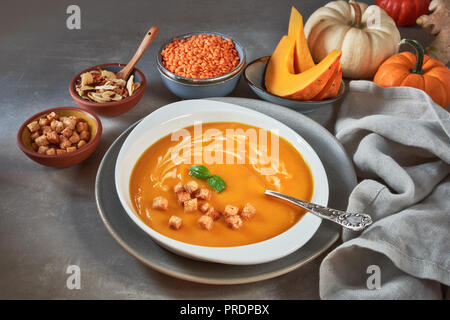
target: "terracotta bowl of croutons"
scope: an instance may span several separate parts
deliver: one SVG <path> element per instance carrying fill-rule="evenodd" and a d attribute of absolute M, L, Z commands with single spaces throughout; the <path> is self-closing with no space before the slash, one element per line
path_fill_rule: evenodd
<path fill-rule="evenodd" d="M 80 107 L 101 116 L 113 117 L 124 113 L 135 107 L 142 97 L 145 91 L 146 85 L 146 79 L 143 73 L 135 67 L 127 81 L 115 78 L 115 74 L 126 65 L 117 63 L 111 63 L 94 66 L 86 69 L 82 71 L 73 78 L 69 87 L 69 91 L 72 97 Z"/>
<path fill-rule="evenodd" d="M 25 121 L 21 126 L 17 135 L 17 142 L 20 149 L 31 159 L 43 165 L 51 167 L 60 168 L 72 166 L 81 162 L 90 156 L 98 146 L 102 132 L 102 124 L 98 117 L 94 114 L 76 107 L 59 107 L 42 111 L 34 115 Z"/>

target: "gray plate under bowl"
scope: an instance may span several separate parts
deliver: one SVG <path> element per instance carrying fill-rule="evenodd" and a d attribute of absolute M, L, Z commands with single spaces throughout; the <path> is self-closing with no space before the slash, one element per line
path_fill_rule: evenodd
<path fill-rule="evenodd" d="M 120 203 L 115 189 L 114 172 L 117 156 L 124 141 L 137 123 L 135 123 L 119 136 L 106 153 L 99 167 L 96 179 L 95 193 L 98 210 L 102 220 L 113 237 L 126 251 L 146 265 L 165 274 L 175 277 L 196 282 L 212 284 L 233 284 L 254 282 L 279 276 L 294 270 L 311 261 L 326 250 L 338 239 L 340 227 L 324 220 L 317 231 L 307 244 L 288 256 L 268 263 L 244 266 L 229 265 L 197 261 L 177 255 L 161 247 L 157 244 L 129 218 Z M 329 181 L 330 193 L 329 206 L 340 209 L 346 209 L 348 196 L 356 184 L 356 176 L 352 165 L 340 143 L 324 128 L 309 118 L 289 109 L 258 100 L 241 98 L 228 98 L 214 98 L 214 100 L 226 102 L 249 108 L 266 114 L 284 123 L 300 134 L 314 149 L 323 162 Z"/>
<path fill-rule="evenodd" d="M 290 108 L 305 114 L 316 110 L 323 107 L 331 107 L 341 100 L 343 98 L 345 91 L 345 84 L 342 79 L 341 84 L 338 94 L 335 98 L 322 100 L 323 101 L 302 101 L 284 98 L 268 93 L 265 87 L 265 72 L 267 63 L 271 56 L 266 56 L 255 60 L 249 63 L 244 70 L 244 76 L 251 89 L 261 98 L 269 102 Z"/>

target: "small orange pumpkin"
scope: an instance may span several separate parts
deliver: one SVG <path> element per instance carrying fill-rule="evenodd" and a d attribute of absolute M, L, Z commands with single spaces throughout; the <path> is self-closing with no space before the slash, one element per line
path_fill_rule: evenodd
<path fill-rule="evenodd" d="M 423 90 L 431 97 L 434 102 L 445 108 L 450 104 L 450 69 L 437 59 L 433 59 L 424 54 L 424 50 L 421 44 L 414 40 L 404 39 L 399 44 L 408 44 L 415 47 L 416 55 L 410 52 L 402 52 L 392 56 L 382 63 L 374 77 L 374 82 L 380 86 L 387 87 L 408 86 Z"/>

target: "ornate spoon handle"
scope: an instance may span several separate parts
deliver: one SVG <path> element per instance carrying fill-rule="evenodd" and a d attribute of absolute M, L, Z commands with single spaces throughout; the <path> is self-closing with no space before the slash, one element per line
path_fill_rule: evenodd
<path fill-rule="evenodd" d="M 369 215 L 361 213 L 351 213 L 339 210 L 326 207 L 305 201 L 274 191 L 266 190 L 264 194 L 268 195 L 283 199 L 301 207 L 318 216 L 324 219 L 330 220 L 346 228 L 356 231 L 360 231 L 364 229 L 368 226 L 372 224 L 372 219 Z"/>

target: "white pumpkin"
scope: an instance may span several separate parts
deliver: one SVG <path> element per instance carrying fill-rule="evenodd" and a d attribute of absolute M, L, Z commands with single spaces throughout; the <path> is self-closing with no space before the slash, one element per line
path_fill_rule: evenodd
<path fill-rule="evenodd" d="M 305 26 L 305 33 L 312 56 L 316 63 L 322 60 L 334 48 L 342 51 L 341 63 L 344 77 L 354 79 L 365 79 L 373 77 L 381 63 L 389 57 L 398 52 L 400 38 L 400 34 L 393 19 L 382 9 L 375 5 L 368 6 L 367 4 L 358 2 L 333 1 L 315 11 L 309 18 Z"/>

